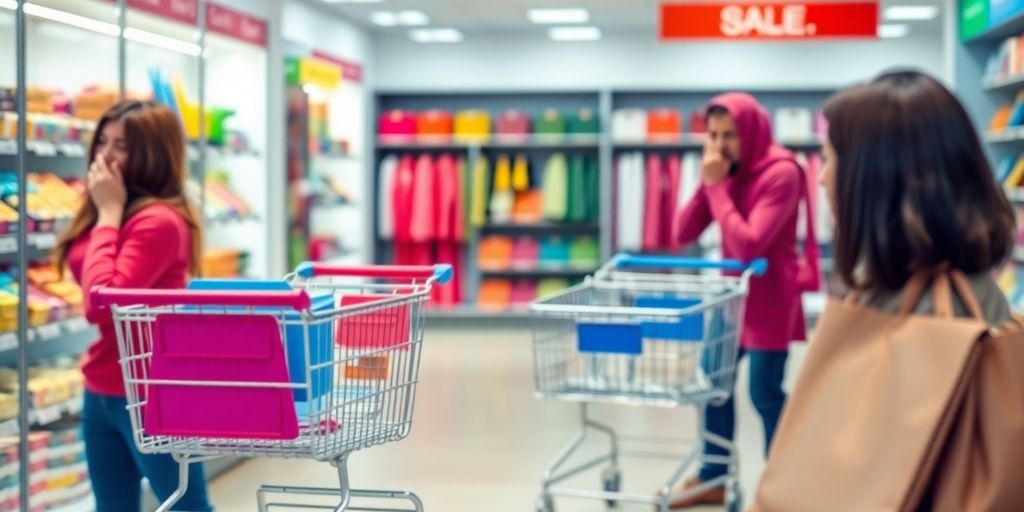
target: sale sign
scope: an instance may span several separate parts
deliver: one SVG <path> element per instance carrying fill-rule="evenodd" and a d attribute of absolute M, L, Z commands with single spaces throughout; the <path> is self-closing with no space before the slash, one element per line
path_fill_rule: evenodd
<path fill-rule="evenodd" d="M 663 3 L 660 10 L 660 36 L 662 40 L 701 39 L 742 39 L 787 40 L 836 38 L 876 38 L 878 22 L 878 1 L 837 2 L 817 3 L 781 0 L 774 1 L 734 3 L 730 2 L 708 3 Z"/>

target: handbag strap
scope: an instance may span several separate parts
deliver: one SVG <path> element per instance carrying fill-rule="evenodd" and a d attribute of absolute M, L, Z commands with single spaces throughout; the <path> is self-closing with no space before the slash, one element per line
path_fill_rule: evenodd
<path fill-rule="evenodd" d="M 972 286 L 968 278 L 961 271 L 954 269 L 948 273 L 956 289 L 957 293 L 966 306 L 967 310 L 974 319 L 985 321 L 985 315 L 975 294 Z"/>
<path fill-rule="evenodd" d="M 898 312 L 899 316 L 906 316 L 916 309 L 927 286 L 931 280 L 935 316 L 942 318 L 954 318 L 953 287 L 964 304 L 971 317 L 980 321 L 985 321 L 985 317 L 968 278 L 958 270 L 949 268 L 948 264 L 943 264 L 935 268 L 919 271 L 913 275 L 904 287 Z"/>

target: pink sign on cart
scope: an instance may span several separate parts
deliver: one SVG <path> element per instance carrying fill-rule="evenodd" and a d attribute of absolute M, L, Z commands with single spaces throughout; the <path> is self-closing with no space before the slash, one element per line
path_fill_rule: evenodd
<path fill-rule="evenodd" d="M 267 43 L 267 25 L 266 21 L 235 10 L 220 6 L 213 3 L 206 3 L 206 25 L 209 31 L 252 44 L 265 47 Z"/>
<path fill-rule="evenodd" d="M 343 80 L 349 80 L 355 82 L 362 82 L 363 78 L 363 69 L 360 64 L 351 62 L 346 60 L 329 54 L 320 50 L 315 50 L 311 53 L 313 57 L 333 63 L 341 67 Z"/>

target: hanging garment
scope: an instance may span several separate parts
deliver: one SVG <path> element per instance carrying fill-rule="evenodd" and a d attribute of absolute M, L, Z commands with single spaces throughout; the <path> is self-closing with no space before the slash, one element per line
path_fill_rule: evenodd
<path fill-rule="evenodd" d="M 432 299 L 437 305 L 446 306 L 452 306 L 462 302 L 462 277 L 460 257 L 462 247 L 460 243 L 451 241 L 442 241 L 437 243 L 436 252 L 435 263 L 440 264 L 448 264 L 452 266 L 453 270 L 453 275 L 451 281 L 444 285 L 437 285 L 432 287 Z"/>
<path fill-rule="evenodd" d="M 529 160 L 525 154 L 520 153 L 515 158 L 512 171 L 512 187 L 515 191 L 519 192 L 527 190 L 530 188 L 530 183 Z"/>
<path fill-rule="evenodd" d="M 619 249 L 623 251 L 638 252 L 642 247 L 643 234 L 645 179 L 644 158 L 642 153 L 638 152 L 621 154 L 619 165 L 618 176 L 618 188 L 617 221 L 616 225 Z"/>
<path fill-rule="evenodd" d="M 566 217 L 568 204 L 568 165 L 566 157 L 563 153 L 555 153 L 548 160 L 544 170 L 543 185 L 543 196 L 544 218 L 553 221 L 564 221 Z"/>
<path fill-rule="evenodd" d="M 482 155 L 476 161 L 473 170 L 471 183 L 472 188 L 471 207 L 470 218 L 472 226 L 479 228 L 486 224 L 487 220 L 487 211 L 490 199 L 490 193 L 492 176 L 488 158 Z"/>
<path fill-rule="evenodd" d="M 381 240 L 393 240 L 395 230 L 395 221 L 391 196 L 393 192 L 399 161 L 398 157 L 394 155 L 388 155 L 381 161 L 378 174 L 379 178 L 377 203 L 378 221 L 378 233 Z"/>
<path fill-rule="evenodd" d="M 614 197 L 615 219 L 614 225 L 615 241 L 615 245 L 618 251 L 629 251 L 628 242 L 628 237 L 626 231 L 629 218 L 628 209 L 629 204 L 628 199 L 630 191 L 629 176 L 629 170 L 632 160 L 632 153 L 621 153 L 618 158 L 615 164 L 615 193 Z"/>
<path fill-rule="evenodd" d="M 451 154 L 443 154 L 437 159 L 436 168 L 437 209 L 435 233 L 435 240 L 447 242 L 457 241 L 456 228 L 461 221 L 460 192 L 461 184 L 459 180 L 457 162 Z"/>
<path fill-rule="evenodd" d="M 415 158 L 411 155 L 403 155 L 400 159 L 392 190 L 392 197 L 391 204 L 394 222 L 394 263 L 402 265 L 412 264 L 416 261 L 418 254 L 411 235 L 411 222 L 413 211 L 413 201 L 415 182 Z"/>
<path fill-rule="evenodd" d="M 436 236 L 437 194 L 437 187 L 438 183 L 435 163 L 431 155 L 424 153 L 417 158 L 414 174 L 413 196 L 412 203 L 412 217 L 410 221 L 410 235 L 413 242 L 429 242 L 435 240 Z"/>
<path fill-rule="evenodd" d="M 774 134 L 776 139 L 780 141 L 801 141 L 812 138 L 814 132 L 813 121 L 813 115 L 810 109 L 793 107 L 784 107 L 776 110 L 774 118 Z"/>
<path fill-rule="evenodd" d="M 586 135 L 596 135 L 600 133 L 600 124 L 597 116 L 590 108 L 584 108 L 579 111 L 576 116 L 569 118 L 567 122 L 567 132 L 571 134 Z"/>
<path fill-rule="evenodd" d="M 673 220 L 676 212 L 682 205 L 677 198 L 682 179 L 681 160 L 679 154 L 672 154 L 668 156 L 666 170 L 666 185 L 663 189 L 661 220 L 659 232 L 660 245 L 669 252 L 676 253 L 680 251 L 682 247 L 677 237 L 673 236 Z"/>
<path fill-rule="evenodd" d="M 505 110 L 499 117 L 497 121 L 497 133 L 499 138 L 504 141 L 519 142 L 528 140 L 531 130 L 531 118 L 524 112 L 517 110 Z"/>
<path fill-rule="evenodd" d="M 513 222 L 529 224 L 543 221 L 543 194 L 541 190 L 537 189 L 530 189 L 526 191 L 517 193 L 515 199 L 512 216 Z"/>
<path fill-rule="evenodd" d="M 614 141 L 621 142 L 640 142 L 644 141 L 647 135 L 647 112 L 642 109 L 618 109 L 612 113 L 612 136 Z"/>
<path fill-rule="evenodd" d="M 644 251 L 657 252 L 661 247 L 659 236 L 662 219 L 662 201 L 664 197 L 663 189 L 665 185 L 664 173 L 661 156 L 655 153 L 648 154 L 645 169 L 645 178 L 643 228 L 643 236 L 642 247 Z"/>
<path fill-rule="evenodd" d="M 494 181 L 489 208 L 491 221 L 498 223 L 505 223 L 510 221 L 515 198 L 512 189 L 512 176 L 511 163 L 508 155 L 502 154 L 497 159 L 495 167 Z"/>
<path fill-rule="evenodd" d="M 590 221 L 598 221 L 600 218 L 600 210 L 601 206 L 600 195 L 600 176 L 599 161 L 595 158 L 588 158 L 586 162 L 586 167 L 584 179 L 584 186 L 586 190 L 586 200 L 587 204 L 585 220 Z"/>
<path fill-rule="evenodd" d="M 819 244 L 826 244 L 831 242 L 833 237 L 834 223 L 832 215 L 832 211 L 826 191 L 824 187 L 815 187 L 816 200 L 813 206 L 815 213 L 816 237 Z M 805 168 L 808 173 L 808 179 L 816 184 L 821 168 L 821 158 L 820 154 L 814 153 L 808 157 L 808 164 Z"/>
<path fill-rule="evenodd" d="M 574 222 L 582 222 L 587 217 L 587 193 L 585 185 L 586 177 L 586 160 L 584 156 L 576 154 L 571 157 L 569 168 L 568 185 L 568 201 L 567 216 L 566 220 Z"/>
<path fill-rule="evenodd" d="M 459 155 L 457 164 L 458 168 L 458 177 L 460 186 L 459 219 L 455 233 L 456 240 L 463 242 L 468 242 L 468 237 L 471 215 L 472 182 L 469 175 L 469 170 L 466 158 Z"/>

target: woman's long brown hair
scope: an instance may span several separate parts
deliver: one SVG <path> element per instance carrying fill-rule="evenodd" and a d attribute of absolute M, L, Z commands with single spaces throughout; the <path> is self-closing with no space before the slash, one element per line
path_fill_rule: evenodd
<path fill-rule="evenodd" d="M 108 123 L 122 121 L 128 156 L 123 173 L 127 194 L 125 220 L 145 207 L 157 203 L 165 204 L 173 208 L 183 216 L 189 227 L 192 250 L 190 268 L 193 275 L 199 275 L 202 246 L 201 219 L 197 210 L 187 197 L 185 191 L 187 173 L 184 132 L 180 123 L 171 109 L 153 102 L 139 101 L 124 101 L 110 108 L 99 120 L 88 154 L 90 164 L 94 161 L 99 138 Z M 65 268 L 71 246 L 82 235 L 97 223 L 98 211 L 91 198 L 87 197 L 67 228 L 61 235 L 55 253 L 59 268 Z"/>

